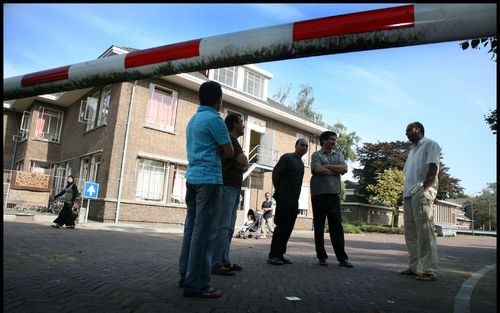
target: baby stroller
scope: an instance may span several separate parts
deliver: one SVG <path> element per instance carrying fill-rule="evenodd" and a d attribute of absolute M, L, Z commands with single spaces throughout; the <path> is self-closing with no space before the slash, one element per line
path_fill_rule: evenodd
<path fill-rule="evenodd" d="M 259 228 L 259 220 L 255 218 L 255 213 L 250 209 L 247 216 L 247 219 L 241 228 L 236 235 L 236 238 L 241 238 L 245 239 L 254 237 Z"/>

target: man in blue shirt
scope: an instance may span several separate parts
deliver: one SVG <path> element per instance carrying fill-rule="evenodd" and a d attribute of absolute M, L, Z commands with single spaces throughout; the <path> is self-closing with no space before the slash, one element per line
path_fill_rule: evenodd
<path fill-rule="evenodd" d="M 199 91 L 200 106 L 195 114 L 188 123 L 186 131 L 188 168 L 185 175 L 186 181 L 186 197 L 187 213 L 184 226 L 184 233 L 181 253 L 179 262 L 180 270 L 180 277 L 179 286 L 184 288 L 184 297 L 218 298 L 223 294 L 210 286 L 212 253 L 214 240 L 217 234 L 217 224 L 223 187 L 221 159 L 232 157 L 234 153 L 227 128 L 219 114 L 219 110 L 222 102 L 222 90 L 220 84 L 210 80 L 201 85 Z"/>

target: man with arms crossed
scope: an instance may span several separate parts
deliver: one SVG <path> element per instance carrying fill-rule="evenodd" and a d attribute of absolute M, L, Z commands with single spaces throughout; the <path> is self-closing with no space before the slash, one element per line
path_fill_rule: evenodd
<path fill-rule="evenodd" d="M 319 260 L 319 265 L 327 266 L 326 260 L 328 257 L 324 245 L 324 235 L 325 219 L 328 218 L 329 233 L 331 242 L 337 259 L 340 266 L 350 268 L 354 266 L 349 262 L 345 249 L 344 234 L 342 224 L 340 199 L 341 181 L 340 176 L 347 172 L 347 166 L 341 154 L 334 152 L 333 149 L 336 146 L 337 134 L 331 131 L 326 131 L 321 134 L 319 139 L 322 149 L 312 154 L 311 169 L 313 175 L 310 182 L 312 200 L 313 214 L 314 233 L 316 253 Z"/>

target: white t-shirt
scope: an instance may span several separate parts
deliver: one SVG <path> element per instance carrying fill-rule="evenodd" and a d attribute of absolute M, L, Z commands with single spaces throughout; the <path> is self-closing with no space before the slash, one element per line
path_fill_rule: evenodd
<path fill-rule="evenodd" d="M 403 196 L 405 197 L 409 197 L 416 193 L 421 186 L 423 186 L 428 168 L 428 164 L 432 163 L 436 164 L 439 172 L 439 168 L 441 151 L 441 147 L 434 141 L 425 137 L 422 137 L 417 144 L 413 144 L 411 148 L 403 169 L 405 176 L 405 180 Z M 435 195 L 437 194 L 438 186 L 438 175 L 437 173 L 432 183 L 429 187 L 429 190 Z"/>

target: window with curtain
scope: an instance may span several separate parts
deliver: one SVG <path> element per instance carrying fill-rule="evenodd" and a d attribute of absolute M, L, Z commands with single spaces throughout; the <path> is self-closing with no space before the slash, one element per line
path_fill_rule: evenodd
<path fill-rule="evenodd" d="M 232 66 L 234 67 L 230 67 L 218 69 L 214 69 L 214 80 L 222 84 L 229 86 L 233 88 L 236 88 L 237 84 L 237 66 Z"/>
<path fill-rule="evenodd" d="M 101 126 L 107 124 L 107 120 L 109 112 L 111 101 L 111 86 L 107 86 L 102 89 L 97 91 L 91 96 L 87 98 L 85 110 L 86 110 L 85 115 L 87 119 L 86 122 L 86 131 L 88 131 Z"/>
<path fill-rule="evenodd" d="M 140 158 L 139 163 L 137 182 L 136 200 L 155 201 L 159 202 L 164 201 L 165 185 L 167 175 L 167 164 L 164 162 L 150 159 Z"/>
<path fill-rule="evenodd" d="M 173 132 L 175 129 L 175 121 L 177 101 L 177 92 L 164 88 L 159 88 L 156 84 L 151 84 L 150 89 L 150 98 L 147 106 L 146 117 L 146 125 L 154 128 L 158 128 L 162 130 Z"/>
<path fill-rule="evenodd" d="M 79 177 L 81 181 L 93 182 L 97 182 L 99 176 L 99 171 L 101 160 L 101 155 L 100 153 L 92 155 L 81 158 L 80 171 L 80 177 Z"/>
<path fill-rule="evenodd" d="M 98 116 L 96 128 L 97 127 L 108 124 L 107 123 L 107 119 L 109 111 L 110 104 L 111 98 L 111 87 L 107 87 L 103 89 L 100 101 L 99 113 Z"/>
<path fill-rule="evenodd" d="M 61 134 L 63 119 L 63 112 L 61 111 L 51 109 L 44 107 L 40 107 L 39 112 L 38 118 L 36 122 L 35 133 L 35 138 L 52 142 L 59 142 Z"/>
<path fill-rule="evenodd" d="M 180 165 L 176 164 L 174 170 L 173 180 L 170 185 L 171 191 L 170 203 L 179 204 L 185 204 L 186 186 L 186 181 L 184 176 L 187 168 L 185 165 Z"/>
<path fill-rule="evenodd" d="M 87 114 L 88 118 L 86 126 L 86 131 L 90 130 L 96 127 L 96 120 L 99 101 L 100 92 L 95 92 L 92 96 L 87 98 L 87 106 L 86 108 L 88 113 Z"/>

